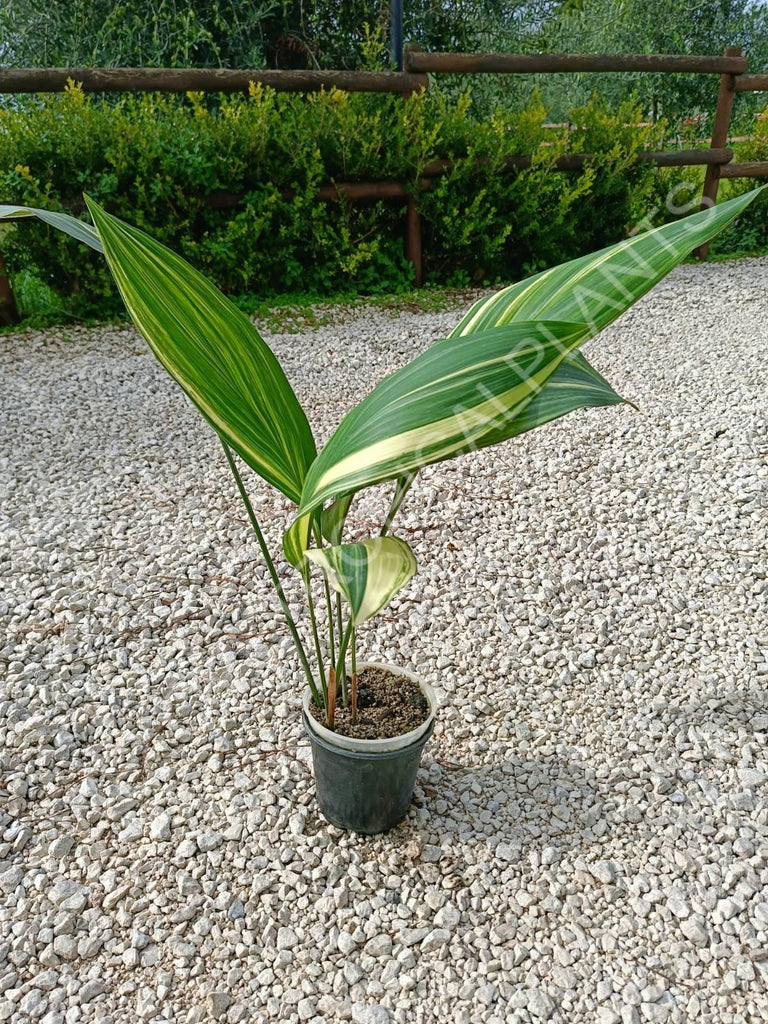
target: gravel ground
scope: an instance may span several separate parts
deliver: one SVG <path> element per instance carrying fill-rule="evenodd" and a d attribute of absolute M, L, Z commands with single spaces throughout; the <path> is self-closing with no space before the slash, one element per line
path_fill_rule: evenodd
<path fill-rule="evenodd" d="M 361 654 L 413 665 L 438 688 L 442 706 L 407 823 L 381 838 L 342 834 L 318 817 L 300 719 L 300 680 L 219 446 L 129 329 L 55 330 L 0 339 L 3 380 L 2 690 L 0 694 L 0 1020 L 19 1022 L 390 1022 L 626 1024 L 645 1022 L 755 1023 L 768 1020 L 768 693 L 765 336 L 768 259 L 681 268 L 588 348 L 598 367 L 639 407 L 581 412 L 515 442 L 423 472 L 404 507 L 398 532 L 414 546 L 421 573 L 364 633 Z M 270 338 L 319 432 L 326 434 L 358 395 L 456 322 L 459 313 L 391 315 L 372 309 L 343 314 L 316 332 Z M 253 498 L 276 544 L 287 510 L 252 479 Z M 354 514 L 360 531 L 384 506 L 376 495 Z"/>

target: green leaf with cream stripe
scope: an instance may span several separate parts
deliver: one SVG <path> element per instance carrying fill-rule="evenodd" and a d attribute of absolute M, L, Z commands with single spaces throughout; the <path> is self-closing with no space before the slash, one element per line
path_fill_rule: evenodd
<path fill-rule="evenodd" d="M 351 503 L 354 497 L 352 492 L 334 501 L 322 511 L 322 536 L 332 545 L 340 545 L 344 526 Z"/>
<path fill-rule="evenodd" d="M 302 495 L 301 512 L 312 511 L 330 498 L 408 473 L 430 464 L 497 441 L 502 435 L 513 436 L 515 419 L 535 397 L 565 357 L 590 335 L 585 324 L 541 321 L 511 324 L 433 346 L 418 358 L 380 383 L 362 402 L 345 417 L 309 470 Z"/>
<path fill-rule="evenodd" d="M 451 339 L 519 320 L 563 320 L 585 322 L 593 336 L 627 309 L 697 247 L 710 239 L 742 212 L 762 190 L 764 186 L 719 205 L 629 238 L 604 249 L 550 269 L 517 283 L 475 303 L 452 332 Z"/>
<path fill-rule="evenodd" d="M 187 394 L 205 418 L 250 467 L 292 500 L 298 502 L 308 467 L 317 453 L 308 421 L 277 360 L 246 316 L 206 279 L 180 257 L 144 233 L 110 215 L 95 203 L 86 200 L 103 245 L 107 260 L 130 315 L 160 362 Z"/>
<path fill-rule="evenodd" d="M 543 388 L 510 424 L 504 425 L 498 436 L 489 435 L 486 441 L 487 445 L 503 441 L 550 422 L 580 408 L 612 406 L 626 402 L 588 361 L 581 352 L 577 351 L 566 358 L 556 369 Z"/>
<path fill-rule="evenodd" d="M 51 226 L 68 234 L 98 251 L 103 253 L 103 247 L 97 232 L 91 225 L 67 214 L 22 206 L 0 205 L 0 220 L 15 220 L 19 218 L 37 218 Z"/>
<path fill-rule="evenodd" d="M 306 557 L 319 566 L 327 577 L 331 586 L 345 597 L 350 606 L 354 625 L 358 625 L 370 618 L 387 605 L 392 598 L 415 574 L 417 566 L 413 552 L 405 542 L 395 537 L 385 536 L 366 540 L 362 542 L 323 549 L 311 549 L 306 552 Z"/>
<path fill-rule="evenodd" d="M 314 513 L 310 513 L 298 517 L 284 533 L 282 543 L 284 555 L 290 564 L 304 572 L 305 568 L 305 553 L 310 544 L 310 535 Z"/>

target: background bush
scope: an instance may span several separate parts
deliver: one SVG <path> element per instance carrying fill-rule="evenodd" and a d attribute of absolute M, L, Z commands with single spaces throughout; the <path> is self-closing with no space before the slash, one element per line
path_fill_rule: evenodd
<path fill-rule="evenodd" d="M 301 290 L 319 295 L 342 292 L 398 292 L 412 286 L 412 269 L 402 256 L 403 204 L 396 202 L 318 202 L 313 198 L 320 183 L 389 180 L 409 184 L 424 219 L 426 278 L 439 285 L 510 279 L 619 239 L 642 217 L 655 189 L 653 169 L 633 163 L 637 149 L 658 147 L 661 128 L 635 128 L 641 112 L 630 102 L 611 110 L 597 97 L 571 113 L 571 131 L 544 129 L 548 113 L 536 94 L 525 111 L 476 120 L 468 93 L 450 100 L 436 88 L 404 102 L 402 97 L 325 91 L 304 96 L 253 87 L 249 97 L 129 95 L 110 103 L 86 96 L 74 85 L 66 93 L 0 110 L 0 201 L 84 213 L 83 192 L 183 254 L 228 293 L 265 295 Z M 107 314 L 121 308 L 101 256 L 41 224 L 29 222 L 3 230 L 0 251 L 12 276 L 31 272 L 58 294 L 75 314 Z M 550 167 L 559 154 L 570 151 L 595 153 L 582 173 L 553 172 Z M 425 166 L 434 159 L 451 160 L 451 172 L 434 179 L 429 192 L 417 187 Z M 531 154 L 534 166 L 520 172 L 505 169 L 505 156 Z M 236 207 L 218 210 L 210 202 L 225 192 L 243 197 Z"/>

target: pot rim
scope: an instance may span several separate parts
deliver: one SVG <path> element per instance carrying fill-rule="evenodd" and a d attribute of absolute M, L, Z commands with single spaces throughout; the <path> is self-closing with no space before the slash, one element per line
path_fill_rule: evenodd
<path fill-rule="evenodd" d="M 396 675 L 405 676 L 418 684 L 430 704 L 430 714 L 421 724 L 414 729 L 393 737 L 378 739 L 364 739 L 345 736 L 330 730 L 315 720 L 309 710 L 312 695 L 308 686 L 304 693 L 302 703 L 308 728 L 317 736 L 334 747 L 361 753 L 371 753 L 395 751 L 409 746 L 421 737 L 427 730 L 432 728 L 437 709 L 437 698 L 434 689 L 411 670 L 385 662 L 361 662 L 358 666 L 358 671 L 371 667 L 386 669 Z"/>

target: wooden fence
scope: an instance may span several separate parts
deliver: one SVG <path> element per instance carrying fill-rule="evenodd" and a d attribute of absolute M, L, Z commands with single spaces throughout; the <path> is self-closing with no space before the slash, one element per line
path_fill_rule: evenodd
<path fill-rule="evenodd" d="M 747 74 L 747 64 L 740 47 L 730 47 L 721 55 L 550 55 L 428 53 L 413 45 L 405 50 L 403 72 L 303 71 L 216 69 L 109 68 L 0 69 L 0 93 L 62 92 L 71 78 L 89 92 L 160 91 L 247 92 L 252 81 L 280 91 L 309 92 L 335 87 L 346 91 L 387 92 L 408 97 L 421 88 L 428 88 L 428 74 L 511 74 L 599 72 L 689 73 L 719 75 L 720 81 L 709 148 L 639 153 L 636 159 L 659 166 L 707 166 L 701 206 L 715 203 L 720 179 L 768 176 L 768 162 L 733 163 L 733 151 L 727 146 L 729 125 L 736 91 L 768 91 L 768 74 Z M 396 200 L 406 205 L 404 240 L 406 258 L 412 263 L 417 287 L 423 282 L 421 221 L 411 188 L 397 181 L 338 183 L 320 186 L 316 195 L 318 201 Z M 0 259 L 0 324 L 18 320 L 11 290 Z M 581 170 L 591 154 L 566 154 L 556 159 L 555 169 L 563 171 Z M 446 161 L 435 161 L 426 167 L 418 187 L 428 191 L 434 178 L 450 169 Z M 243 196 L 217 191 L 206 198 L 213 208 L 235 208 Z M 505 163 L 512 170 L 531 166 L 530 156 L 510 156 Z M 699 259 L 707 258 L 706 244 L 695 251 Z"/>

